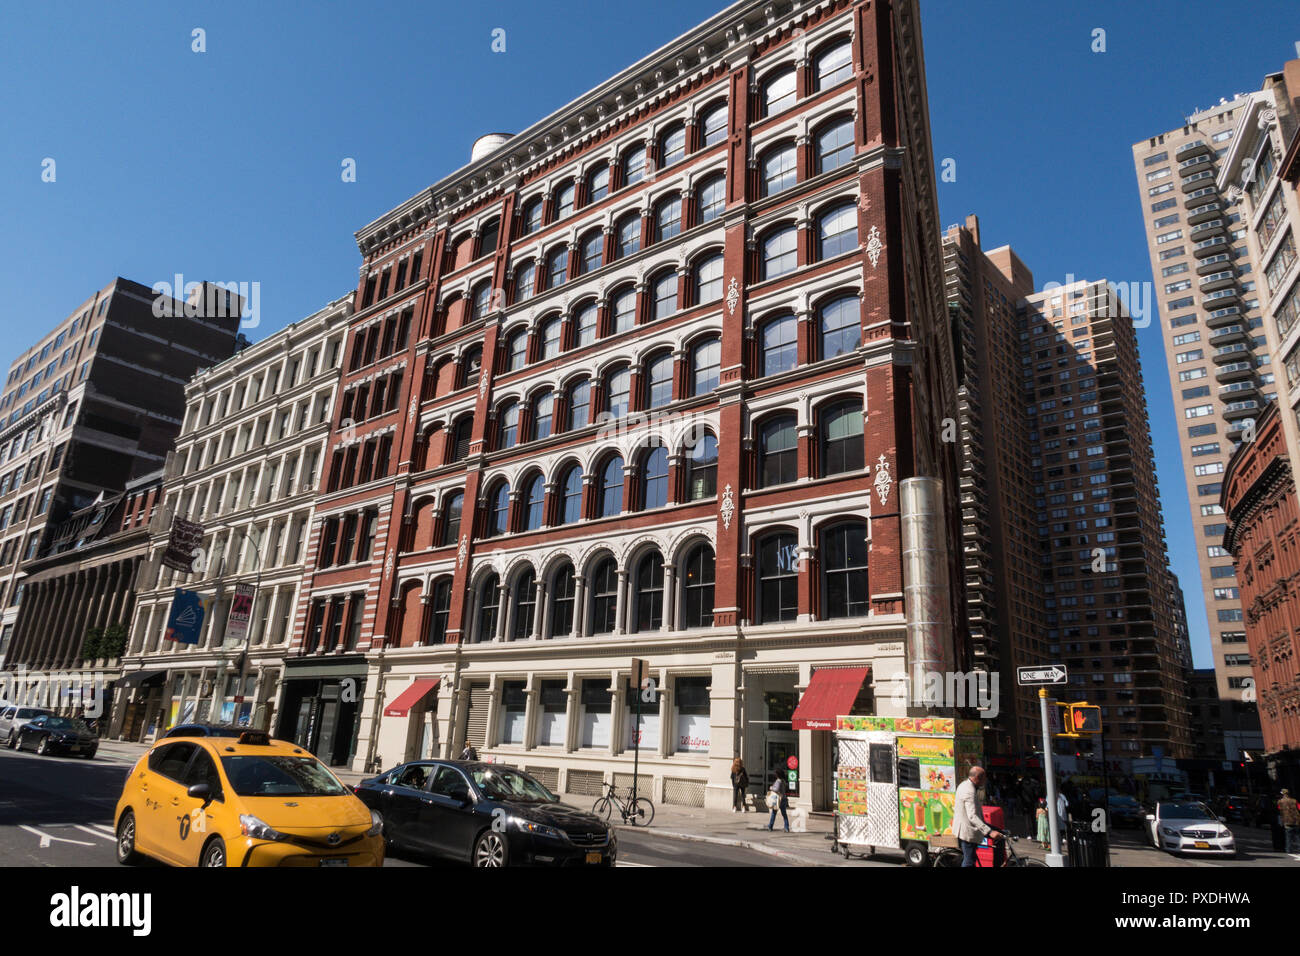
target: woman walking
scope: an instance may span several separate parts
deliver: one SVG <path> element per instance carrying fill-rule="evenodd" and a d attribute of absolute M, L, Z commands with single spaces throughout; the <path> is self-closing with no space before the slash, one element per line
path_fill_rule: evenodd
<path fill-rule="evenodd" d="M 749 777 L 741 758 L 737 757 L 733 761 L 730 777 L 733 788 L 733 812 L 745 812 L 745 797 L 749 784 Z"/>
<path fill-rule="evenodd" d="M 779 768 L 774 774 L 766 799 L 767 805 L 771 811 L 768 827 L 769 831 L 773 830 L 777 812 L 779 810 L 783 820 L 785 833 L 790 831 L 788 813 L 788 784 L 784 774 Z"/>
<path fill-rule="evenodd" d="M 1036 838 L 1039 843 L 1044 849 L 1048 849 L 1050 845 L 1049 826 L 1049 816 L 1045 798 L 1039 798 L 1036 814 L 1037 825 Z"/>

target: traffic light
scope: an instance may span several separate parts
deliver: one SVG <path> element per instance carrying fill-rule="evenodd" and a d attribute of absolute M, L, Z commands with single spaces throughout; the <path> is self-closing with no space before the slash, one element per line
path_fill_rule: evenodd
<path fill-rule="evenodd" d="M 1101 734 L 1101 718 L 1099 706 L 1083 703 L 1070 704 L 1068 711 L 1068 726 L 1072 734 Z"/>

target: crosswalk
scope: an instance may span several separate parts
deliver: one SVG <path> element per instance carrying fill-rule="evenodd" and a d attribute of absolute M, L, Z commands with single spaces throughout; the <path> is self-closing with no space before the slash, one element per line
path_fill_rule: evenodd
<path fill-rule="evenodd" d="M 85 846 L 96 846 L 94 842 L 81 839 L 75 839 L 70 836 L 60 836 L 59 833 L 69 833 L 74 830 L 79 831 L 79 835 L 90 835 L 114 844 L 117 840 L 112 827 L 106 824 L 83 825 L 79 824 L 44 824 L 42 828 L 20 823 L 19 828 L 38 837 L 40 848 L 48 848 L 54 842 Z"/>

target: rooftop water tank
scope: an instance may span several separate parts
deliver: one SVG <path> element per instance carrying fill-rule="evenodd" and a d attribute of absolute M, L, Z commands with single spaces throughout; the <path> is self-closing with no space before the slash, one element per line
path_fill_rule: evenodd
<path fill-rule="evenodd" d="M 475 162 L 495 151 L 506 143 L 512 138 L 513 134 L 497 133 L 492 133 L 481 136 L 474 142 L 471 153 L 471 162 Z"/>

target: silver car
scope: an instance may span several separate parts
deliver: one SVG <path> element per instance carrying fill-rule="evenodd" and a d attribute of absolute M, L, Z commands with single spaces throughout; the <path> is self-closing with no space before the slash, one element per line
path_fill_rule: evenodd
<path fill-rule="evenodd" d="M 1154 812 L 1146 815 L 1149 837 L 1156 848 L 1172 853 L 1183 853 L 1201 855 L 1233 856 L 1236 852 L 1235 843 L 1232 833 L 1219 817 L 1204 803 L 1195 801 L 1171 800 L 1157 802 Z"/>
<path fill-rule="evenodd" d="M 50 713 L 49 711 L 41 708 L 10 705 L 0 711 L 0 740 L 4 741 L 9 748 L 13 749 L 16 745 L 19 730 L 32 719 Z"/>

